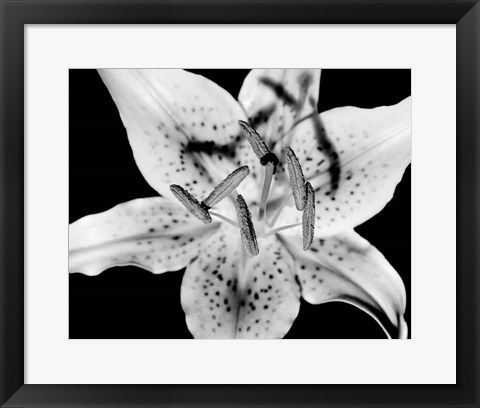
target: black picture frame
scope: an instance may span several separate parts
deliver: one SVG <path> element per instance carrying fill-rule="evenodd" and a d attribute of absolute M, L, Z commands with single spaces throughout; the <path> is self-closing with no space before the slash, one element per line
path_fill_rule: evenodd
<path fill-rule="evenodd" d="M 0 359 L 0 403 L 2 407 L 63 406 L 100 406 L 239 407 L 308 406 L 341 407 L 368 406 L 391 407 L 479 407 L 479 242 L 479 208 L 480 16 L 480 0 L 344 0 L 340 1 L 324 0 L 217 1 L 213 0 L 142 1 L 128 0 L 94 1 L 84 0 L 0 0 L 1 30 L 0 199 L 0 276 L 1 294 Z M 154 24 L 241 24 L 456 24 L 457 58 L 457 134 L 456 138 L 457 224 L 457 385 L 161 385 L 24 385 L 24 148 L 24 27 L 28 24 Z"/>

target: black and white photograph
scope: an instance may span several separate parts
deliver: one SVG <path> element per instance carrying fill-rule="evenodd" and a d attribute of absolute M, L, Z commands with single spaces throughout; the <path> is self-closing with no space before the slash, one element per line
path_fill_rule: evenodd
<path fill-rule="evenodd" d="M 411 73 L 409 69 L 319 69 L 304 68 L 268 69 L 145 69 L 104 68 L 69 70 L 69 339 L 413 339 L 411 328 L 411 158 L 412 154 Z"/>

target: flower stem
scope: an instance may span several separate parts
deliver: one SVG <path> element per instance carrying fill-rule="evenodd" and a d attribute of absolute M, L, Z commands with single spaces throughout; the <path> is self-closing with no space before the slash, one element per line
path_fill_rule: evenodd
<path fill-rule="evenodd" d="M 275 165 L 271 163 L 267 163 L 264 167 L 263 189 L 262 189 L 258 219 L 261 220 L 263 219 L 265 215 L 268 196 L 273 176 Z"/>

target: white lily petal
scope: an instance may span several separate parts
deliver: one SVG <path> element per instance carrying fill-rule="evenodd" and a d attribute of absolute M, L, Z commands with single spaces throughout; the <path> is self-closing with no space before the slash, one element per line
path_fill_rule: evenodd
<path fill-rule="evenodd" d="M 282 140 L 287 131 L 293 126 L 296 121 L 312 113 L 314 109 L 310 101 L 316 106 L 318 101 L 321 69 L 253 69 L 246 77 L 239 94 L 239 101 L 245 110 L 252 125 L 265 140 L 269 148 L 280 157 L 282 148 L 290 143 L 288 134 L 286 140 Z M 260 177 L 262 168 L 259 163 L 249 156 L 242 160 L 242 163 L 250 166 L 251 174 Z M 238 147 L 240 154 L 248 149 L 247 141 L 242 140 Z M 292 101 L 298 101 L 297 105 Z M 278 143 L 281 139 L 283 143 Z M 247 158 L 252 160 L 247 162 Z"/>
<path fill-rule="evenodd" d="M 254 258 L 250 258 L 246 261 L 245 268 L 246 280 L 245 278 L 243 297 L 240 303 L 237 326 L 237 338 L 266 339 L 275 339 L 284 337 L 291 327 L 298 314 L 300 305 L 300 289 L 295 279 L 293 259 L 275 235 L 260 240 L 260 253 Z"/>
<path fill-rule="evenodd" d="M 78 272 L 88 275 L 96 275 L 113 266 L 134 265 L 145 269 L 157 274 L 183 268 L 197 255 L 205 239 L 219 227 L 218 223 L 204 225 L 178 204 L 161 197 L 134 200 L 118 205 L 107 211 L 81 218 L 69 226 L 69 273 Z"/>
<path fill-rule="evenodd" d="M 296 241 L 283 237 L 289 250 L 294 254 L 297 275 L 302 287 L 302 297 L 311 304 L 319 304 L 332 301 L 342 301 L 357 306 L 375 318 L 389 336 L 403 338 L 407 337 L 408 331 L 403 316 L 405 311 L 406 299 L 405 288 L 402 279 L 381 253 L 367 241 L 352 230 L 326 239 L 315 239 L 309 251 L 303 252 Z"/>
<path fill-rule="evenodd" d="M 245 79 L 239 94 L 239 100 L 246 112 L 252 124 L 265 139 L 271 149 L 272 144 L 280 140 L 282 135 L 291 128 L 297 120 L 313 112 L 318 102 L 320 78 L 320 69 L 253 69 Z M 313 108 L 310 101 L 314 102 Z"/>
<path fill-rule="evenodd" d="M 236 146 L 241 137 L 238 120 L 246 120 L 243 110 L 229 93 L 208 79 L 182 70 L 158 69 L 100 69 L 100 74 L 118 108 L 124 125 L 138 166 L 148 183 L 162 195 L 170 196 L 169 185 L 180 184 L 197 197 L 205 197 L 216 184 L 238 167 L 237 160 Z M 238 189 L 248 191 L 247 181 Z"/>
<path fill-rule="evenodd" d="M 316 192 L 316 236 L 328 236 L 357 226 L 379 213 L 392 198 L 395 190 L 411 160 L 411 97 L 396 105 L 371 109 L 363 109 L 352 107 L 338 108 L 322 113 L 319 122 L 307 119 L 296 127 L 292 147 L 301 163 L 305 178 L 310 181 Z M 285 224 L 298 222 L 299 216 L 291 206 L 285 209 L 280 222 Z M 320 136 L 315 131 L 318 122 L 322 125 L 324 130 Z"/>
<path fill-rule="evenodd" d="M 182 284 L 181 300 L 186 316 L 188 328 L 196 338 L 250 338 L 254 339 L 281 338 L 288 332 L 299 311 L 299 288 L 295 280 L 293 270 L 293 260 L 275 236 L 262 239 L 260 253 L 254 258 L 248 258 L 242 247 L 238 230 L 223 224 L 218 232 L 209 238 L 199 256 L 186 270 Z"/>

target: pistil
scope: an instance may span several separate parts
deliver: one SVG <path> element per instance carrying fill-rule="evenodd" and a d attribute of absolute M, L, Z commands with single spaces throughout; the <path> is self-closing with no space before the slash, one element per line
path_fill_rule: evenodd
<path fill-rule="evenodd" d="M 268 196 L 272 180 L 275 168 L 274 164 L 269 163 L 264 167 L 264 171 L 263 186 L 260 201 L 260 205 L 258 219 L 261 220 L 263 219 L 266 211 L 267 202 L 268 200 Z"/>
<path fill-rule="evenodd" d="M 239 121 L 242 132 L 245 136 L 250 144 L 254 152 L 259 159 L 261 164 L 264 168 L 263 186 L 260 198 L 260 203 L 258 219 L 262 220 L 265 215 L 268 198 L 273 176 L 276 172 L 276 167 L 279 163 L 277 156 L 272 152 L 270 150 L 263 139 L 254 128 L 244 121 Z"/>

